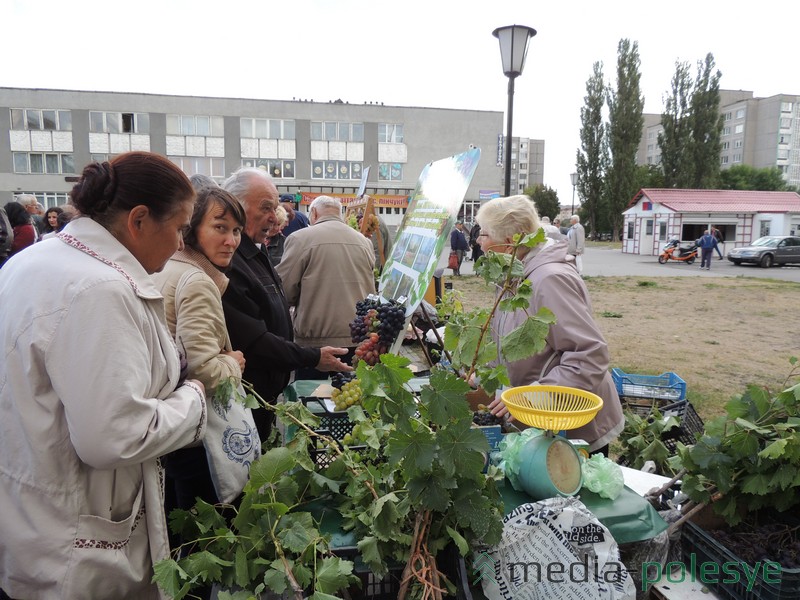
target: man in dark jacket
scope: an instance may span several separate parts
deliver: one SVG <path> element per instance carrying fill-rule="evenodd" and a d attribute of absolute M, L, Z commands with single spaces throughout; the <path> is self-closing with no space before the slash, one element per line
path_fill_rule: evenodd
<path fill-rule="evenodd" d="M 275 210 L 278 205 L 278 192 L 269 175 L 261 169 L 242 168 L 221 184 L 223 188 L 237 197 L 245 209 L 247 223 L 227 274 L 229 282 L 222 299 L 227 328 L 233 345 L 244 353 L 246 363 L 243 376 L 265 400 L 273 403 L 289 382 L 292 370 L 302 367 L 315 367 L 321 371 L 352 371 L 351 367 L 337 358 L 348 353 L 345 348 L 326 347 L 316 348 L 301 346 L 293 342 L 293 327 L 281 281 L 262 246 L 270 227 L 276 222 Z M 272 425 L 272 414 L 264 409 L 255 409 L 253 414 L 261 439 L 266 440 Z"/>
<path fill-rule="evenodd" d="M 453 270 L 455 276 L 460 276 L 460 267 L 467 251 L 469 251 L 469 245 L 464 230 L 462 221 L 457 221 L 454 228 L 451 233 L 450 238 L 450 242 L 451 252 L 456 252 L 458 259 L 458 267 Z"/>
<path fill-rule="evenodd" d="M 709 230 L 705 230 L 703 236 L 695 242 L 701 250 L 701 264 L 700 269 L 710 270 L 711 258 L 714 250 L 717 246 L 717 241 Z"/>
<path fill-rule="evenodd" d="M 1 267 L 8 257 L 12 246 L 14 238 L 13 229 L 10 223 L 3 207 L 0 207 L 0 265 Z"/>

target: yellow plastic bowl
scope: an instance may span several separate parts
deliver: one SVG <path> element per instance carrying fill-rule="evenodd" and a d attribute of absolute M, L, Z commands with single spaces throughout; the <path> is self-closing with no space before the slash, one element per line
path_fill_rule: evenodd
<path fill-rule="evenodd" d="M 501 398 L 511 414 L 515 419 L 527 425 L 546 430 L 558 431 L 578 428 L 590 422 L 604 405 L 602 399 L 593 393 L 574 388 L 562 386 L 521 386 L 507 389 L 501 393 Z"/>

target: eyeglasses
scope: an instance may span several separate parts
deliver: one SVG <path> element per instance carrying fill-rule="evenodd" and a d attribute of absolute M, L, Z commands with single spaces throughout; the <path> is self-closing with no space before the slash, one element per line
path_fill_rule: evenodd
<path fill-rule="evenodd" d="M 481 237 L 489 237 L 489 234 L 485 233 L 481 233 L 476 236 L 476 237 L 480 238 Z"/>

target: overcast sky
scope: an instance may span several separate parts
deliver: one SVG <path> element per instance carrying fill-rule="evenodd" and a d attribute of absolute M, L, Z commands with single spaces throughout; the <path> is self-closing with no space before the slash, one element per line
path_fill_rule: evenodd
<path fill-rule="evenodd" d="M 113 91 L 272 99 L 306 98 L 325 102 L 339 98 L 354 103 L 377 101 L 389 105 L 438 107 L 506 111 L 507 78 L 502 74 L 498 41 L 490 34 L 495 27 L 517 23 L 534 27 L 539 34 L 531 41 L 524 73 L 516 81 L 513 135 L 546 140 L 544 182 L 557 190 L 562 204 L 570 204 L 572 191 L 569 174 L 574 171 L 585 85 L 595 61 L 602 61 L 607 82 L 615 79 L 617 44 L 622 37 L 639 43 L 645 112 L 660 112 L 677 61 L 689 61 L 693 66 L 711 51 L 722 74 L 721 88 L 750 90 L 761 97 L 782 93 L 800 94 L 800 79 L 797 75 L 797 24 L 800 20 L 800 2 L 764 0 L 754 3 L 674 0 L 660 3 L 628 0 L 539 2 L 500 0 L 329 0 L 226 0 L 167 0 L 109 1 L 0 0 L 0 86 Z M 495 148 L 484 149 L 484 160 L 492 160 Z"/>

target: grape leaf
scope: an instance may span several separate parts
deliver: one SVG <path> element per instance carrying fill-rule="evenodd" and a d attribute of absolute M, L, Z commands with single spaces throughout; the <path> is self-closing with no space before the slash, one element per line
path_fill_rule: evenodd
<path fill-rule="evenodd" d="M 189 555 L 182 561 L 186 566 L 187 571 L 197 574 L 201 580 L 207 582 L 216 581 L 220 579 L 222 575 L 222 567 L 228 567 L 233 566 L 233 562 L 221 558 L 208 551 L 199 551 Z"/>
<path fill-rule="evenodd" d="M 501 347 L 504 358 L 511 362 L 523 359 L 540 352 L 545 348 L 545 339 L 549 331 L 549 325 L 555 322 L 554 314 L 548 308 L 541 308 L 536 315 L 530 316 L 519 326 L 503 337 Z"/>
<path fill-rule="evenodd" d="M 292 469 L 295 465 L 295 459 L 289 449 L 285 447 L 277 447 L 271 449 L 251 465 L 250 470 L 250 478 L 245 488 L 246 491 L 254 492 L 266 485 L 278 482 L 282 475 Z"/>
<path fill-rule="evenodd" d="M 379 572 L 382 568 L 382 559 L 378 543 L 378 539 L 374 536 L 365 536 L 358 541 L 357 547 L 362 560 L 367 564 L 372 571 Z"/>
<path fill-rule="evenodd" d="M 392 464 L 398 464 L 403 462 L 406 470 L 412 476 L 420 472 L 430 472 L 436 452 L 436 443 L 432 431 L 423 428 L 417 431 L 410 432 L 404 431 L 395 431 L 390 434 L 387 446 L 387 456 Z"/>
<path fill-rule="evenodd" d="M 167 559 L 158 562 L 154 566 L 154 573 L 152 581 L 158 584 L 158 586 L 172 598 L 178 600 L 184 598 L 190 589 L 190 584 L 185 582 L 190 576 L 179 565 L 174 559 Z"/>
<path fill-rule="evenodd" d="M 235 571 L 235 581 L 237 585 L 243 588 L 246 588 L 250 582 L 250 576 L 248 566 L 248 560 L 246 551 L 242 546 L 238 546 L 235 553 L 234 565 Z"/>
<path fill-rule="evenodd" d="M 277 594 L 282 594 L 289 586 L 288 580 L 282 566 L 276 569 L 273 562 L 273 565 L 265 574 L 263 579 L 265 584 L 274 592 Z"/>
<path fill-rule="evenodd" d="M 446 477 L 442 471 L 433 471 L 433 472 L 410 478 L 407 483 L 407 487 L 411 500 L 427 509 L 442 512 L 446 511 L 450 504 L 451 500 L 449 490 L 455 489 L 457 486 L 456 480 L 451 477 Z"/>
<path fill-rule="evenodd" d="M 746 475 L 743 477 L 742 492 L 758 495 L 762 495 L 766 493 L 770 479 L 764 473 L 756 473 L 754 474 Z"/>
<path fill-rule="evenodd" d="M 469 550 L 469 546 L 465 538 L 456 530 L 449 526 L 446 526 L 446 530 L 449 534 L 452 540 L 456 545 L 458 549 L 461 556 L 466 556 Z"/>
<path fill-rule="evenodd" d="M 402 521 L 402 516 L 397 509 L 398 497 L 393 493 L 389 493 L 375 500 L 370 510 L 370 516 L 373 521 L 374 532 L 378 538 L 384 541 L 388 541 L 392 539 L 399 523 Z"/>
<path fill-rule="evenodd" d="M 447 477 L 456 474 L 462 477 L 474 478 L 482 476 L 481 472 L 484 465 L 484 453 L 489 453 L 489 446 L 485 434 L 479 429 L 472 427 L 470 421 L 462 420 L 439 432 L 439 461 Z"/>
<path fill-rule="evenodd" d="M 352 577 L 353 563 L 334 556 L 323 558 L 317 569 L 315 585 L 315 594 L 311 597 L 314 598 L 320 592 L 324 594 L 334 593 L 340 589 L 347 587 Z"/>
<path fill-rule="evenodd" d="M 440 370 L 436 370 L 431 373 L 430 383 L 422 388 L 420 396 L 421 403 L 426 407 L 430 420 L 437 425 L 444 425 L 452 419 L 466 419 L 470 414 L 470 409 L 465 397 L 466 393 L 470 391 L 470 386 L 462 379 L 451 373 Z"/>
<path fill-rule="evenodd" d="M 278 528 L 277 537 L 283 546 L 294 552 L 302 552 L 319 534 L 314 525 L 312 517 L 310 513 L 302 512 L 288 514 L 281 518 Z"/>
<path fill-rule="evenodd" d="M 777 439 L 768 445 L 758 453 L 758 456 L 762 458 L 769 458 L 778 459 L 784 454 L 784 450 L 788 442 L 788 439 Z"/>
<path fill-rule="evenodd" d="M 302 563 L 298 562 L 294 562 L 291 569 L 296 581 L 301 587 L 306 588 L 311 584 L 313 577 L 313 573 L 311 569 Z"/>

